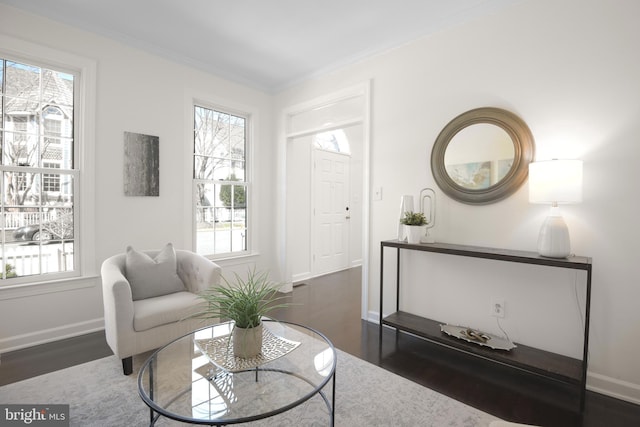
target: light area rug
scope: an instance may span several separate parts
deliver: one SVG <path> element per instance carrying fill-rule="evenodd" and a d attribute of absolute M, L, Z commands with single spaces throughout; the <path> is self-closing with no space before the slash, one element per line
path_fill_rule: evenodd
<path fill-rule="evenodd" d="M 337 350 L 335 426 L 340 427 L 369 426 L 486 427 L 497 418 L 413 382 L 341 351 Z M 12 384 L 0 387 L 0 402 L 4 404 L 70 404 L 70 426 L 92 427 L 143 426 L 149 424 L 149 410 L 139 397 L 137 389 L 137 371 L 147 355 L 140 355 L 134 358 L 134 373 L 129 376 L 123 376 L 120 360 L 113 356 L 86 363 Z M 328 411 L 322 399 L 317 396 L 298 407 L 277 416 L 243 425 L 256 426 L 329 426 Z M 162 426 L 175 426 L 183 424 L 161 417 L 155 425 Z"/>

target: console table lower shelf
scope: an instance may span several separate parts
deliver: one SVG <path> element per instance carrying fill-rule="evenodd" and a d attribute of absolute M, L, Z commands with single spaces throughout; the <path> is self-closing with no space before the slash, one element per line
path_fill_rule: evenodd
<path fill-rule="evenodd" d="M 449 336 L 442 332 L 440 328 L 441 322 L 426 318 L 402 311 L 399 311 L 383 318 L 382 324 L 416 335 L 429 341 L 442 345 L 498 363 L 520 369 L 530 373 L 553 379 L 580 387 L 582 383 L 582 374 L 583 364 L 581 360 L 546 351 L 520 344 L 515 348 L 509 351 L 490 349 Z"/>

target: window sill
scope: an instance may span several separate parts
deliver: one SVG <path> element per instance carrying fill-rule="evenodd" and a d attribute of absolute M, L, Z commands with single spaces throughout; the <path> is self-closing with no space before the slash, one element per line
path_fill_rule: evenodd
<path fill-rule="evenodd" d="M 248 251 L 238 254 L 228 254 L 216 256 L 214 255 L 204 256 L 208 259 L 215 263 L 228 266 L 244 264 L 252 261 L 255 257 L 261 256 L 259 252 Z"/>
<path fill-rule="evenodd" d="M 99 281 L 98 276 L 84 276 L 82 277 L 73 277 L 52 281 L 14 285 L 4 286 L 0 286 L 0 300 L 5 300 L 22 298 L 51 293 L 63 292 L 78 289 L 94 287 Z"/>

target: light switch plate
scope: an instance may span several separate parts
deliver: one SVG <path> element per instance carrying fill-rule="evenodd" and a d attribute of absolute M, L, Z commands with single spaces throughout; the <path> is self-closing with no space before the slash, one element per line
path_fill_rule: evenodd
<path fill-rule="evenodd" d="M 375 187 L 373 191 L 373 200 L 376 201 L 381 201 L 382 199 L 382 187 Z"/>

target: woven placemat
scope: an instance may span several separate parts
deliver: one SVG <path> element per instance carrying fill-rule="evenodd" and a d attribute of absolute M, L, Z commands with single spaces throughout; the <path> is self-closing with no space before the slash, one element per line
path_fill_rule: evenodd
<path fill-rule="evenodd" d="M 227 334 L 219 337 L 203 339 L 195 339 L 194 343 L 209 360 L 215 365 L 229 372 L 238 372 L 255 368 L 259 366 L 279 358 L 289 353 L 298 347 L 301 343 L 280 337 L 274 334 L 267 328 L 263 326 L 263 340 L 261 353 L 251 358 L 243 358 L 234 356 L 233 349 L 233 339 L 232 334 Z"/>

